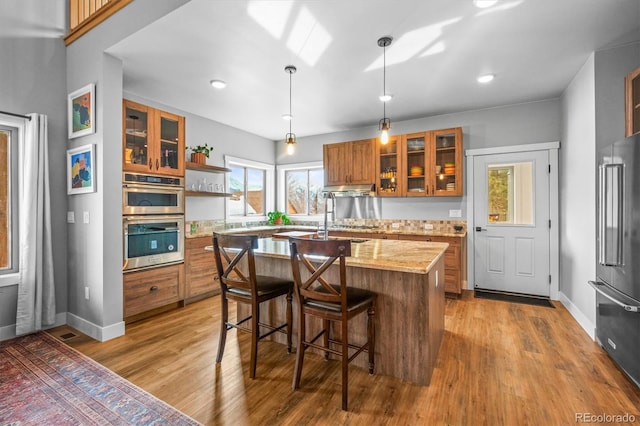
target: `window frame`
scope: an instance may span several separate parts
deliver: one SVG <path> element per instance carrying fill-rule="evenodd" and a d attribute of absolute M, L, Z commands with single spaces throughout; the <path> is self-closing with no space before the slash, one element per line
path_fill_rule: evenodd
<path fill-rule="evenodd" d="M 228 199 L 225 199 L 225 218 L 227 222 L 241 222 L 266 220 L 268 212 L 272 210 L 275 203 L 275 165 L 226 155 L 225 158 L 225 168 L 239 167 L 263 170 L 265 173 L 264 185 L 265 209 L 265 215 L 241 215 L 230 216 L 230 204 Z M 228 191 L 230 188 L 230 175 L 228 172 L 225 177 L 225 184 Z M 245 178 L 245 192 L 246 190 L 246 176 Z"/>
<path fill-rule="evenodd" d="M 9 250 L 10 267 L 5 269 L 0 269 L 0 287 L 15 285 L 19 283 L 20 273 L 19 216 L 20 164 L 20 148 L 23 144 L 23 140 L 25 136 L 26 124 L 26 119 L 0 114 L 0 129 L 10 133 L 10 138 L 8 150 L 8 187 L 7 202 L 8 206 Z"/>
<path fill-rule="evenodd" d="M 324 169 L 323 161 L 317 161 L 313 162 L 294 163 L 276 166 L 278 182 L 277 189 L 277 206 L 280 211 L 286 212 L 287 192 L 286 172 L 291 171 L 298 171 L 314 169 Z M 317 221 L 323 219 L 323 214 L 319 213 L 315 215 L 304 215 L 298 214 L 294 215 L 290 215 L 290 217 L 303 221 L 309 220 L 310 221 Z"/>

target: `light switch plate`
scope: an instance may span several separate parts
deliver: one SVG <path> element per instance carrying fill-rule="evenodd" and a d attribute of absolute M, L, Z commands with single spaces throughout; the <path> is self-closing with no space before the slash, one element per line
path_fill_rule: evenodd
<path fill-rule="evenodd" d="M 454 217 L 458 218 L 462 217 L 462 211 L 459 209 L 453 209 L 449 210 L 449 217 Z"/>
<path fill-rule="evenodd" d="M 75 216 L 74 211 L 68 211 L 67 214 L 67 223 L 75 223 Z"/>
<path fill-rule="evenodd" d="M 88 224 L 90 223 L 90 216 L 89 212 L 85 211 L 84 213 L 83 211 L 83 223 Z"/>

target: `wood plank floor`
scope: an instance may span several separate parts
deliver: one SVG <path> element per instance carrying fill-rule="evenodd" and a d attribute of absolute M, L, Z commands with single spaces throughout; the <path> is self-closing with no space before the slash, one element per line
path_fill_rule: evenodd
<path fill-rule="evenodd" d="M 288 355 L 283 344 L 260 342 L 256 380 L 248 379 L 250 335 L 232 330 L 228 335 L 225 356 L 220 366 L 215 364 L 219 325 L 219 297 L 213 297 L 126 327 L 126 335 L 101 344 L 83 335 L 66 340 L 68 344 L 204 424 L 215 425 L 341 424 L 362 425 L 563 425 L 576 423 L 576 413 L 619 415 L 632 414 L 640 422 L 640 390 L 620 372 L 601 348 L 588 337 L 561 304 L 555 303 L 556 309 L 473 298 L 472 292 L 465 292 L 460 300 L 446 300 L 446 331 L 430 386 L 419 386 L 381 375 L 370 376 L 364 369 L 350 367 L 349 412 L 340 410 L 340 370 L 338 361 L 325 361 L 314 353 L 306 356 L 300 391 L 291 391 L 295 354 Z M 65 326 L 53 330 L 51 334 L 60 335 L 70 330 Z M 235 307 L 229 315 L 235 318 Z"/>

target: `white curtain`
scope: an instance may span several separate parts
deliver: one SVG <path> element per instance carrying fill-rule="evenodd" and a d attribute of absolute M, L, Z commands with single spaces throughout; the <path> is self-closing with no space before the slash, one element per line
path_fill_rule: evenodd
<path fill-rule="evenodd" d="M 19 149 L 19 228 L 20 256 L 19 260 L 20 278 L 18 289 L 16 328 L 16 335 L 27 334 L 41 329 L 46 325 L 53 325 L 55 321 L 55 296 L 51 232 L 51 223 L 47 126 L 47 115 L 29 114 L 31 119 L 26 125 L 25 137 L 21 141 Z"/>

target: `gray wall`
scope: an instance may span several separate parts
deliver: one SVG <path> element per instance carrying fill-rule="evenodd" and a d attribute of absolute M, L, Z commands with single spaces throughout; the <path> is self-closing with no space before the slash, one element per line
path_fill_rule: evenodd
<path fill-rule="evenodd" d="M 593 290 L 588 286 L 587 281 L 595 277 L 595 216 L 596 208 L 595 125 L 595 109 L 596 105 L 594 73 L 594 55 L 592 54 L 565 91 L 562 98 L 563 121 L 562 144 L 559 154 L 560 170 L 559 180 L 560 240 L 560 298 L 585 330 L 593 337 L 595 325 L 595 299 Z"/>
<path fill-rule="evenodd" d="M 595 52 L 595 87 L 596 107 L 595 111 L 596 141 L 596 150 L 625 138 L 624 131 L 625 127 L 624 78 L 627 74 L 636 68 L 640 67 L 640 41 L 619 47 Z"/>
<path fill-rule="evenodd" d="M 96 193 L 75 195 L 68 198 L 69 208 L 80 219 L 86 211 L 91 219 L 89 224 L 77 222 L 68 226 L 69 255 L 68 270 L 69 299 L 68 322 L 81 331 L 99 340 L 105 340 L 123 333 L 122 312 L 122 241 L 121 228 L 122 121 L 123 76 L 122 63 L 105 52 L 110 46 L 183 4 L 186 0 L 139 0 L 129 4 L 121 13 L 117 13 L 67 47 L 66 76 L 66 87 L 71 91 L 90 83 L 96 83 L 96 133 L 73 140 L 68 144 L 72 147 L 90 143 L 96 145 L 96 159 L 95 163 L 97 188 Z M 84 287 L 89 287 L 90 300 L 84 298 Z"/>
<path fill-rule="evenodd" d="M 462 127 L 464 149 L 474 149 L 546 142 L 559 141 L 561 137 L 561 111 L 559 98 L 550 100 L 456 113 L 406 121 L 392 122 L 392 134 L 399 134 L 454 127 Z M 466 187 L 463 197 L 423 198 L 383 198 L 382 203 L 383 218 L 414 219 L 449 219 L 449 209 L 462 209 L 462 219 L 466 219 Z M 276 156 L 278 164 L 317 161 L 322 161 L 322 144 L 376 137 L 378 133 L 377 124 L 373 126 L 336 133 L 299 138 L 296 153 L 291 156 L 287 156 L 284 141 L 276 142 Z"/>
<path fill-rule="evenodd" d="M 67 311 L 67 250 L 66 217 L 67 202 L 65 185 L 67 137 L 66 114 L 66 84 L 65 47 L 62 38 L 0 38 L 0 83 L 0 110 L 23 114 L 28 113 L 39 113 L 48 115 L 49 156 L 50 160 L 50 185 L 52 205 L 52 235 L 54 247 L 54 269 L 56 289 L 56 313 L 63 313 Z M 10 333 L 15 333 L 17 293 L 17 286 L 0 287 L 0 335 L 3 327 L 11 328 Z"/>

